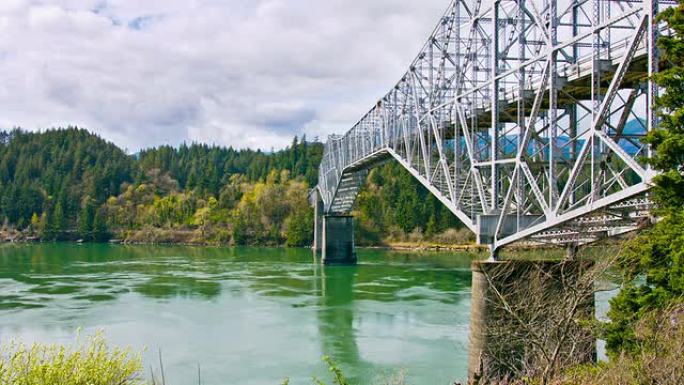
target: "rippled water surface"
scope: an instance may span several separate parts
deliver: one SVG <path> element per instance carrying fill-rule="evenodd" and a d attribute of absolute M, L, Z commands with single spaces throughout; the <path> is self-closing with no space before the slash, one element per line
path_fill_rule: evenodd
<path fill-rule="evenodd" d="M 358 267 L 320 267 L 307 249 L 213 248 L 55 244 L 0 246 L 0 343 L 11 340 L 71 343 L 79 327 L 89 334 L 102 329 L 110 343 L 145 350 L 146 367 L 157 366 L 157 353 L 160 348 L 168 385 L 197 384 L 197 368 L 200 364 L 203 384 L 279 384 L 285 376 L 294 384 L 310 384 L 311 375 L 326 376 L 320 357 L 326 353 L 336 359 L 357 384 L 378 383 L 387 374 L 402 369 L 411 384 L 449 384 L 465 377 L 470 299 L 470 255 L 451 253 L 399 253 L 360 249 Z"/>

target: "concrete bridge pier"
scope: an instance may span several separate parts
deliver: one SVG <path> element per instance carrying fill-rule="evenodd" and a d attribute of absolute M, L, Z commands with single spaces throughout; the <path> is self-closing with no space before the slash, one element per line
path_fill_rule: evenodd
<path fill-rule="evenodd" d="M 587 271 L 592 265 L 586 261 L 477 261 L 472 263 L 472 283 L 470 341 L 468 356 L 468 384 L 489 384 L 515 374 L 514 368 L 523 369 L 525 364 L 544 365 L 539 349 L 546 349 L 550 352 L 559 347 L 559 359 L 566 363 L 579 364 L 594 362 L 596 358 L 596 341 L 594 335 L 587 330 L 580 321 L 594 318 L 594 297 Z M 576 310 L 566 317 L 569 308 L 574 306 Z M 556 323 L 565 321 L 563 328 Z"/>
<path fill-rule="evenodd" d="M 323 215 L 321 218 L 321 241 L 320 245 L 321 253 L 321 262 L 327 265 L 351 265 L 356 264 L 357 260 L 355 251 L 354 234 L 353 217 L 348 215 Z"/>
<path fill-rule="evenodd" d="M 314 201 L 313 205 L 314 209 L 314 237 L 312 247 L 312 249 L 316 255 L 320 254 L 322 250 L 323 224 L 323 212 L 324 204 L 322 200 L 320 195 L 316 192 L 314 197 Z"/>
<path fill-rule="evenodd" d="M 354 265 L 357 261 L 355 250 L 353 217 L 349 215 L 327 214 L 324 213 L 324 204 L 319 193 L 317 191 L 309 196 L 314 208 L 314 237 L 312 246 L 315 256 L 320 255 L 322 263 L 329 265 Z"/>

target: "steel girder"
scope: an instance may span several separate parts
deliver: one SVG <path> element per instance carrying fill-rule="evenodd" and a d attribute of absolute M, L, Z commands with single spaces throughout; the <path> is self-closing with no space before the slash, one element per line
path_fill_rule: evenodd
<path fill-rule="evenodd" d="M 343 136 L 331 135 L 325 145 L 318 186 L 327 213 L 349 212 L 370 168 L 390 158 L 400 163 L 474 232 L 496 249 L 514 242 L 582 244 L 635 229 L 644 220 L 650 206 L 648 191 L 655 172 L 642 160 L 650 154 L 641 138 L 655 127 L 657 118 L 652 106 L 658 91 L 650 76 L 658 70 L 657 34 L 669 32 L 658 26 L 653 15 L 675 1 L 651 0 L 457 0 L 452 3 L 403 77 L 376 105 Z M 482 226 L 485 216 L 496 225 Z"/>

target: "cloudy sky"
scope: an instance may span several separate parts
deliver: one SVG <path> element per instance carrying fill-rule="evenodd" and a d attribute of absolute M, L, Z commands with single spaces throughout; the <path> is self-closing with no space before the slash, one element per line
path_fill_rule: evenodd
<path fill-rule="evenodd" d="M 269 150 L 286 146 L 295 134 L 324 138 L 329 133 L 345 131 L 375 103 L 401 76 L 448 5 L 447 0 L 41 0 L 0 0 L 0 127 L 5 129 L 17 126 L 32 130 L 71 125 L 86 127 L 132 152 L 145 147 L 195 141 Z"/>

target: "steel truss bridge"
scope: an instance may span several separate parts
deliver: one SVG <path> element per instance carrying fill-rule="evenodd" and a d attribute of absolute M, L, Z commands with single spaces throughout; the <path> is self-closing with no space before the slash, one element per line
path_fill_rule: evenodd
<path fill-rule="evenodd" d="M 580 245 L 636 229 L 647 217 L 651 204 L 647 195 L 655 172 L 642 160 L 650 154 L 642 139 L 657 123 L 653 103 L 659 89 L 649 78 L 658 71 L 657 35 L 668 32 L 653 19 L 658 11 L 677 3 L 673 1 L 651 0 L 454 0 L 399 82 L 345 134 L 328 136 L 317 185 L 326 215 L 349 213 L 370 168 L 394 158 L 472 231 L 494 251 L 509 244 L 527 242 L 566 245 Z"/>

